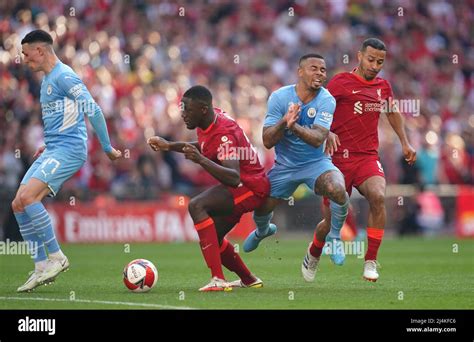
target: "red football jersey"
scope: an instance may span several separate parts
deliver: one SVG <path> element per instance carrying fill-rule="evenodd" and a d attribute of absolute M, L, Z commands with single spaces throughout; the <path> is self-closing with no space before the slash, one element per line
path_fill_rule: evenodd
<path fill-rule="evenodd" d="M 241 182 L 258 196 L 263 197 L 269 195 L 270 185 L 264 169 L 260 162 L 256 151 L 239 125 L 231 118 L 219 108 L 213 108 L 216 115 L 215 121 L 205 130 L 197 128 L 198 143 L 202 154 L 209 159 L 219 164 L 226 159 L 235 159 L 240 161 L 240 174 Z"/>
<path fill-rule="evenodd" d="M 341 143 L 335 155 L 336 158 L 341 157 L 344 153 L 371 154 L 377 154 L 379 145 L 378 134 L 378 122 L 382 109 L 388 105 L 388 101 L 393 100 L 393 95 L 391 87 L 388 81 L 378 77 L 371 81 L 367 81 L 353 72 L 340 73 L 334 76 L 328 84 L 327 88 L 336 100 L 336 107 L 331 128 L 331 131 L 338 135 Z"/>

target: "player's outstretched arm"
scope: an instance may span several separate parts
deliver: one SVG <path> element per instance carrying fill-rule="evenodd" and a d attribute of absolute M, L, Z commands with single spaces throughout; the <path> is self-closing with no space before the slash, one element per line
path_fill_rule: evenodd
<path fill-rule="evenodd" d="M 101 109 L 94 100 L 92 96 L 79 77 L 73 73 L 64 73 L 59 77 L 58 82 L 59 87 L 64 90 L 67 97 L 75 102 L 77 106 L 85 105 L 84 113 L 88 116 L 89 120 L 93 127 L 101 145 L 103 150 L 111 160 L 115 160 L 121 157 L 122 155 L 121 151 L 115 149 L 111 145 L 105 120 Z"/>
<path fill-rule="evenodd" d="M 199 151 L 199 146 L 198 142 L 171 142 L 161 137 L 157 136 L 153 136 L 153 137 L 148 138 L 147 143 L 154 151 L 171 151 L 175 152 L 184 153 L 183 149 L 186 144 L 189 144 L 195 146 Z"/>
<path fill-rule="evenodd" d="M 98 138 L 104 152 L 106 153 L 110 160 L 114 160 L 118 159 L 122 157 L 122 152 L 112 147 L 109 137 L 106 124 L 105 119 L 99 106 L 95 103 L 95 109 L 94 114 L 88 116 Z"/>
<path fill-rule="evenodd" d="M 321 126 L 313 124 L 310 128 L 301 126 L 295 123 L 291 129 L 294 134 L 308 144 L 316 148 L 323 144 L 328 136 L 329 130 Z"/>
<path fill-rule="evenodd" d="M 400 112 L 396 111 L 391 111 L 393 112 L 388 113 L 387 117 L 391 126 L 394 130 L 399 138 L 402 146 L 402 152 L 406 161 L 409 165 L 413 165 L 416 160 L 416 151 L 409 142 L 406 134 L 404 125 L 404 121 L 403 117 Z"/>
<path fill-rule="evenodd" d="M 195 145 L 187 144 L 183 147 L 183 151 L 185 155 L 185 158 L 190 160 L 200 165 L 215 178 L 223 184 L 229 186 L 233 187 L 237 187 L 240 183 L 240 165 L 239 160 L 221 160 L 222 166 L 216 163 L 202 155 L 196 147 Z"/>

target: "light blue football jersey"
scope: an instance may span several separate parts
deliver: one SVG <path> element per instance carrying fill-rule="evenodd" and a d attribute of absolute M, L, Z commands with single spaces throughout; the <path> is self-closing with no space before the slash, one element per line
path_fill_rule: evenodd
<path fill-rule="evenodd" d="M 40 97 L 44 127 L 44 138 L 48 150 L 58 150 L 69 154 L 71 153 L 85 160 L 87 155 L 87 131 L 84 116 L 85 114 L 91 117 L 96 116 L 102 116 L 102 112 L 81 80 L 75 72 L 68 66 L 58 61 L 52 70 L 44 78 L 41 84 Z M 109 150 L 110 143 L 105 125 L 94 125 L 100 128 L 95 127 L 99 138 L 103 137 L 103 147 L 105 151 Z"/>
<path fill-rule="evenodd" d="M 281 88 L 272 93 L 268 100 L 266 118 L 265 116 L 264 127 L 272 126 L 278 123 L 283 117 L 292 103 L 300 103 L 301 107 L 300 116 L 297 123 L 304 127 L 309 127 L 314 124 L 321 126 L 329 130 L 331 126 L 336 105 L 336 101 L 326 88 L 321 87 L 316 97 L 308 103 L 303 105 L 296 92 L 296 85 L 292 84 Z M 289 130 L 285 128 L 284 137 L 275 145 L 276 162 L 288 167 L 296 168 L 313 163 L 323 158 L 328 158 L 324 153 L 324 149 L 325 143 L 316 148 L 308 144 L 295 135 Z"/>

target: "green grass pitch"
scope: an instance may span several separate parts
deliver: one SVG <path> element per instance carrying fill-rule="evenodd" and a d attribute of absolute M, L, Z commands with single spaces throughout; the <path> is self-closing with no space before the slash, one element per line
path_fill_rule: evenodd
<path fill-rule="evenodd" d="M 472 289 L 474 282 L 474 241 L 451 238 L 428 239 L 412 238 L 383 241 L 379 255 L 381 265 L 379 282 L 372 284 L 361 279 L 363 260 L 351 254 L 343 267 L 334 266 L 327 256 L 323 256 L 315 283 L 305 283 L 300 272 L 301 263 L 309 240 L 282 240 L 272 237 L 262 243 L 255 252 L 241 254 L 251 270 L 265 282 L 262 289 L 237 289 L 224 293 L 201 293 L 196 290 L 209 281 L 210 275 L 205 265 L 197 243 L 155 244 L 131 244 L 129 253 L 125 252 L 124 244 L 95 244 L 63 245 L 63 250 L 70 259 L 71 267 L 69 271 L 60 275 L 54 284 L 40 287 L 30 293 L 16 293 L 16 288 L 24 282 L 33 266 L 28 255 L 0 255 L 0 309 L 163 309 L 186 308 L 209 309 L 474 309 Z M 157 267 L 159 272 L 158 284 L 148 293 L 132 293 L 125 288 L 122 281 L 122 271 L 125 264 L 136 258 L 150 259 Z M 227 280 L 235 280 L 235 275 L 227 272 Z"/>

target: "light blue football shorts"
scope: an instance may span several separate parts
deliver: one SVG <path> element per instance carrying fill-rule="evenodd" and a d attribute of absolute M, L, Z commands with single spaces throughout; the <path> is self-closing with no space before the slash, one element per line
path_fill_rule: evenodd
<path fill-rule="evenodd" d="M 297 168 L 284 166 L 276 162 L 268 174 L 271 185 L 271 190 L 270 197 L 284 199 L 288 199 L 294 192 L 300 184 L 304 183 L 314 192 L 315 183 L 319 176 L 328 171 L 333 171 L 331 170 L 340 171 L 332 162 L 330 158 L 322 158 L 312 163 L 307 164 Z"/>
<path fill-rule="evenodd" d="M 34 162 L 30 167 L 23 178 L 21 184 L 27 184 L 32 177 L 40 180 L 47 184 L 54 198 L 64 183 L 76 173 L 83 165 L 85 163 L 85 159 L 79 157 L 79 156 L 56 149 L 52 151 L 46 149 Z"/>

